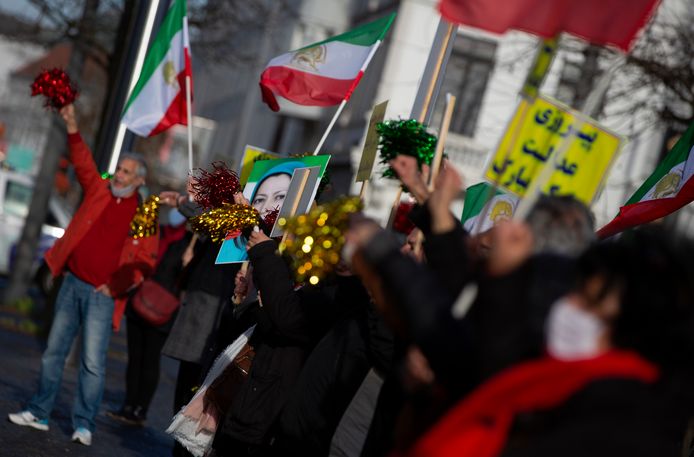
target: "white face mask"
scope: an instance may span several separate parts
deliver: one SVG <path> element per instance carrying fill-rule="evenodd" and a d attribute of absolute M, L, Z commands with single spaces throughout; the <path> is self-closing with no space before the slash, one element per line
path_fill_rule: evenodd
<path fill-rule="evenodd" d="M 552 306 L 546 325 L 546 335 L 547 351 L 551 356 L 561 360 L 572 360 L 585 359 L 597 356 L 601 352 L 600 345 L 600 339 L 605 330 L 605 325 L 602 320 L 593 314 L 572 303 L 568 297 L 562 297 Z"/>
<path fill-rule="evenodd" d="M 133 194 L 137 187 L 138 186 L 134 184 L 129 186 L 118 188 L 114 187 L 112 182 L 110 188 L 112 195 L 117 198 L 121 198 L 128 197 Z"/>

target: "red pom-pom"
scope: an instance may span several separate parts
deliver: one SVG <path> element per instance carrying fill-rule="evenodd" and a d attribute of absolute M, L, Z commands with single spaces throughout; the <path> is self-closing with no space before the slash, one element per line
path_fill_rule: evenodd
<path fill-rule="evenodd" d="M 401 202 L 398 206 L 396 212 L 393 224 L 393 230 L 400 233 L 407 235 L 416 227 L 409 218 L 409 212 L 414 208 L 414 203 L 408 202 Z"/>
<path fill-rule="evenodd" d="M 221 207 L 225 203 L 234 204 L 234 195 L 240 191 L 240 184 L 238 175 L 223 162 L 212 162 L 213 171 L 208 171 L 200 168 L 198 175 L 192 183 L 192 187 L 196 194 L 195 201 L 205 209 Z"/>
<path fill-rule="evenodd" d="M 74 102 L 78 95 L 77 89 L 70 79 L 66 72 L 58 68 L 54 68 L 51 70 L 44 70 L 37 76 L 31 86 L 32 96 L 43 95 L 45 96 L 44 106 L 49 109 L 59 110 L 63 107 Z"/>
<path fill-rule="evenodd" d="M 262 224 L 262 229 L 264 233 L 268 236 L 270 235 L 279 215 L 279 207 L 276 208 L 268 212 L 263 219 Z"/>

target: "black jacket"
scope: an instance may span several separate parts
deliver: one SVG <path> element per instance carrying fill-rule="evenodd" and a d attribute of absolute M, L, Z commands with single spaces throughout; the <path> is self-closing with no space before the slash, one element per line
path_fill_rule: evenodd
<path fill-rule="evenodd" d="M 372 364 L 370 325 L 371 307 L 370 298 L 357 277 L 338 277 L 335 298 L 337 321 L 312 351 L 303 368 L 287 404 L 280 417 L 277 440 L 274 444 L 276 456 L 328 456 L 332 437 L 344 412 L 358 389 Z M 378 334 L 374 339 L 380 342 L 387 339 L 387 335 Z M 378 347 L 372 352 L 379 357 L 383 351 Z"/>
<path fill-rule="evenodd" d="M 683 437 L 686 424 L 686 415 L 672 403 L 673 398 L 664 384 L 646 384 L 636 380 L 614 379 L 605 379 L 592 382 L 561 405 L 550 410 L 520 415 L 516 417 L 501 457 L 613 457 L 618 456 L 641 457 L 677 457 L 681 455 Z"/>
<path fill-rule="evenodd" d="M 330 325 L 326 321 L 330 315 L 332 299 L 325 289 L 313 287 L 305 287 L 295 291 L 288 267 L 283 260 L 275 254 L 278 245 L 272 240 L 254 246 L 248 253 L 254 270 L 254 282 L 261 295 L 262 306 L 253 311 L 257 325 L 249 343 L 255 348 L 255 357 L 248 377 L 235 398 L 221 428 L 224 439 L 220 441 L 219 455 L 225 455 L 224 442 L 233 441 L 259 446 L 268 445 L 272 437 L 272 428 L 280 412 L 287 401 L 306 358 L 312 346 L 325 332 Z"/>
<path fill-rule="evenodd" d="M 458 251 L 460 245 L 456 238 L 451 244 L 450 252 L 442 254 L 436 269 L 416 263 L 399 252 L 399 246 L 384 232 L 376 236 L 364 250 L 365 259 L 375 268 L 406 321 L 410 335 L 426 356 L 438 379 L 454 397 L 459 397 L 491 375 L 515 363 L 542 355 L 544 349 L 543 324 L 552 303 L 567 292 L 573 284 L 573 261 L 564 257 L 550 256 L 536 256 L 528 260 L 522 267 L 503 277 L 490 277 L 470 270 L 464 256 L 459 267 L 454 264 L 454 253 Z M 454 318 L 450 311 L 458 296 L 455 290 L 473 282 L 478 285 L 478 292 L 468 313 L 461 319 Z M 455 232 L 441 235 L 432 235 L 429 239 L 456 237 Z M 438 273 L 447 269 L 446 280 Z M 439 243 L 440 249 L 445 252 L 446 243 Z"/>

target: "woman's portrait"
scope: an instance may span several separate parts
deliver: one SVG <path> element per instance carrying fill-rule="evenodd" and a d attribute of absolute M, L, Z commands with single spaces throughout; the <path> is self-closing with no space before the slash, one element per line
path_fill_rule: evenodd
<path fill-rule="evenodd" d="M 330 156 L 325 155 L 296 158 L 265 160 L 255 162 L 243 192 L 244 196 L 259 213 L 262 218 L 275 209 L 280 209 L 286 197 L 294 170 L 301 168 L 321 166 L 320 177 L 325 172 Z M 227 263 L 242 262 L 248 260 L 245 247 L 247 239 L 238 232 L 229 234 L 222 244 L 216 263 Z M 309 208 L 299 208 L 303 212 Z M 315 193 L 318 188 L 309 190 Z"/>

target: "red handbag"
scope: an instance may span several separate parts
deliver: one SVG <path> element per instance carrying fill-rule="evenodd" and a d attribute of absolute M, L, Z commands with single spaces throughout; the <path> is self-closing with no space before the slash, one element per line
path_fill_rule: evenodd
<path fill-rule="evenodd" d="M 169 321 L 174 313 L 180 305 L 180 299 L 167 290 L 155 281 L 147 279 L 142 284 L 132 299 L 133 310 L 143 319 L 152 325 L 157 326 L 162 325 Z"/>

